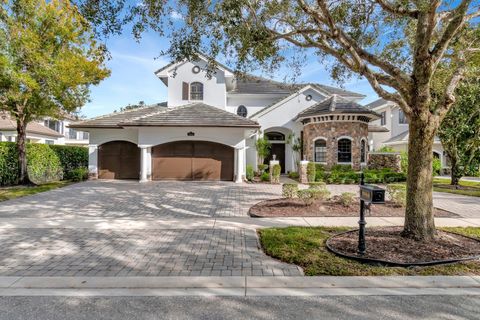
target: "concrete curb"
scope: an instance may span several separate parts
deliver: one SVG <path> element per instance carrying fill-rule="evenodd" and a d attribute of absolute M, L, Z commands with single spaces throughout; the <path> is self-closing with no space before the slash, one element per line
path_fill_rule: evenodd
<path fill-rule="evenodd" d="M 439 276 L 347 277 L 262 277 L 249 276 L 245 277 L 0 277 L 0 296 L 324 296 L 373 295 L 377 296 L 392 295 L 480 295 L 480 276 Z"/>

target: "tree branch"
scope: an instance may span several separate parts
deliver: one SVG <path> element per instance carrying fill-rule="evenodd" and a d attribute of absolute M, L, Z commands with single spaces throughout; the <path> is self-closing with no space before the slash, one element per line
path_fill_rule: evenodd
<path fill-rule="evenodd" d="M 415 9 L 410 9 L 402 7 L 399 5 L 395 6 L 394 4 L 387 0 L 375 0 L 375 2 L 381 6 L 384 10 L 392 14 L 405 17 L 418 18 L 418 16 L 419 10 Z"/>

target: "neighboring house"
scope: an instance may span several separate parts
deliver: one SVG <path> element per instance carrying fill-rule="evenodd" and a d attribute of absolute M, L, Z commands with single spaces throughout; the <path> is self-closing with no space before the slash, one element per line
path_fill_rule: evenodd
<path fill-rule="evenodd" d="M 168 88 L 168 102 L 111 114 L 71 124 L 70 128 L 90 132 L 89 159 L 89 171 L 92 178 L 138 179 L 142 181 L 166 179 L 191 180 L 231 180 L 241 182 L 245 174 L 247 164 L 257 168 L 256 139 L 263 134 L 272 144 L 270 159 L 274 156 L 280 161 L 283 173 L 296 170 L 296 162 L 301 158 L 331 166 L 340 163 L 359 169 L 366 164 L 369 128 L 369 122 L 379 118 L 379 114 L 358 104 L 364 95 L 320 84 L 298 84 L 290 85 L 251 75 L 237 77 L 232 70 L 220 64 L 209 76 L 206 71 L 206 59 L 202 57 L 199 61 L 185 61 L 169 64 L 154 73 Z M 293 137 L 303 139 L 303 150 L 299 156 L 293 153 L 291 143 Z"/>
<path fill-rule="evenodd" d="M 32 122 L 27 125 L 26 130 L 26 134 L 27 142 L 33 143 L 56 144 L 64 144 L 59 142 L 63 140 L 63 135 L 56 131 L 42 125 L 36 122 Z M 15 142 L 17 137 L 17 128 L 16 121 L 10 117 L 7 113 L 2 112 L 0 115 L 0 141 L 3 142 L 7 141 L 10 142 Z"/>
<path fill-rule="evenodd" d="M 88 133 L 75 130 L 67 127 L 71 122 L 78 120 L 72 116 L 65 116 L 63 120 L 56 120 L 47 118 L 43 120 L 30 122 L 27 126 L 27 142 L 34 143 L 69 145 L 88 146 Z M 6 113 L 2 112 L 0 115 L 0 141 L 4 141 L 15 142 L 17 138 L 16 121 Z"/>
<path fill-rule="evenodd" d="M 369 143 L 371 151 L 376 151 L 385 146 L 390 147 L 397 151 L 407 151 L 408 147 L 409 127 L 407 118 L 403 112 L 395 103 L 383 99 L 379 99 L 367 105 L 366 107 L 381 115 L 380 119 L 375 120 L 372 122 L 372 126 L 385 128 L 386 132 L 369 132 Z M 439 138 L 436 136 L 434 140 L 433 151 L 433 155 L 441 160 L 442 166 L 444 168 L 448 167 L 448 161 L 442 145 Z"/>

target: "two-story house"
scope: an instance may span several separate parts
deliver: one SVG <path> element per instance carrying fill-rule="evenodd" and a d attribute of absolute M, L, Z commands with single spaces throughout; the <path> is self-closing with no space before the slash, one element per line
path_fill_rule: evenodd
<path fill-rule="evenodd" d="M 72 124 L 70 128 L 90 132 L 89 155 L 89 169 L 91 178 L 139 179 L 143 181 L 166 179 L 191 180 L 231 180 L 241 182 L 245 174 L 247 164 L 257 167 L 259 161 L 255 146 L 258 137 L 265 136 L 271 143 L 271 156 L 280 161 L 283 173 L 296 170 L 296 159 L 301 158 L 330 166 L 340 163 L 359 169 L 366 163 L 368 146 L 369 123 L 379 118 L 379 114 L 357 103 L 365 97 L 360 94 L 316 83 L 298 84 L 286 84 L 251 75 L 238 76 L 226 66 L 219 63 L 213 73 L 208 73 L 206 59 L 202 57 L 197 61 L 183 61 L 172 63 L 156 71 L 156 75 L 168 88 L 168 97 L 166 102 L 102 116 Z M 291 141 L 300 138 L 303 143 L 301 154 L 294 154 Z"/>
<path fill-rule="evenodd" d="M 81 132 L 67 126 L 72 122 L 77 121 L 76 117 L 67 115 L 61 120 L 59 120 L 48 118 L 38 121 L 33 121 L 28 124 L 26 130 L 26 134 L 27 142 L 34 143 L 68 145 L 87 146 L 89 139 L 88 132 Z M 0 112 L 0 142 L 15 142 L 17 138 L 17 127 L 16 122 L 7 112 Z"/>
<path fill-rule="evenodd" d="M 369 145 L 371 151 L 377 151 L 384 146 L 390 147 L 396 151 L 408 151 L 408 145 L 409 129 L 408 120 L 403 112 L 395 103 L 383 99 L 379 99 L 365 106 L 369 109 L 381 115 L 380 118 L 372 121 L 371 125 L 377 127 L 382 127 L 386 129 L 384 132 L 369 132 Z M 448 167 L 447 158 L 439 138 L 435 137 L 433 149 L 433 156 L 441 160 L 442 166 L 444 168 Z"/>

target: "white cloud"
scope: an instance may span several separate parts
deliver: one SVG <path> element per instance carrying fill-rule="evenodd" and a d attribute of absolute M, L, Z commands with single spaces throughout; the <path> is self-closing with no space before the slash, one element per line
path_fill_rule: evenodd
<path fill-rule="evenodd" d="M 179 12 L 175 10 L 173 10 L 170 15 L 171 18 L 175 20 L 182 20 L 184 19 L 183 15 Z"/>

